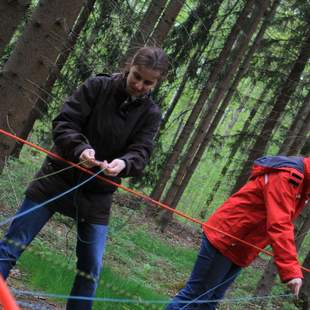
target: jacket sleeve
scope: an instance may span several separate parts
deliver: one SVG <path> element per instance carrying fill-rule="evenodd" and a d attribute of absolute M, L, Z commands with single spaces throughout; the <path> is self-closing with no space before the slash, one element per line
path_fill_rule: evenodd
<path fill-rule="evenodd" d="M 294 230 L 293 219 L 295 214 L 296 202 L 296 195 L 299 189 L 289 182 L 290 173 L 286 172 L 279 172 L 277 173 L 268 174 L 269 179 L 264 189 L 264 193 L 267 216 L 267 231 L 274 254 L 275 263 L 278 269 L 281 280 L 284 282 L 294 278 L 303 278 L 300 266 L 298 262 L 296 248 L 294 238 Z"/>
<path fill-rule="evenodd" d="M 154 147 L 154 139 L 159 127 L 161 119 L 161 114 L 159 108 L 156 107 L 152 112 L 145 116 L 146 115 L 142 116 L 145 118 L 143 124 L 130 140 L 130 142 L 127 147 L 124 155 L 119 158 L 124 160 L 126 164 L 126 168 L 124 170 L 120 175 L 121 177 L 136 176 L 140 176 L 149 159 L 152 151 Z"/>
<path fill-rule="evenodd" d="M 83 133 L 83 129 L 88 118 L 94 106 L 98 92 L 99 92 L 101 83 L 99 79 L 95 77 L 92 77 L 87 80 L 75 90 L 73 94 L 69 97 L 66 100 L 59 115 L 53 120 L 53 139 L 56 146 L 65 157 L 74 161 L 78 161 L 79 156 L 83 150 L 91 147 L 87 138 Z"/>

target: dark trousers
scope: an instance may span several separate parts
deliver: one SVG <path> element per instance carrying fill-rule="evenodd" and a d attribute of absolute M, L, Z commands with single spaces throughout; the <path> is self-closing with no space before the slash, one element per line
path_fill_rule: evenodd
<path fill-rule="evenodd" d="M 216 309 L 216 306 L 219 299 L 223 298 L 226 291 L 240 272 L 241 268 L 233 263 L 212 246 L 205 236 L 203 235 L 200 249 L 193 269 L 189 279 L 184 288 L 180 290 L 167 307 L 166 310 L 178 310 L 182 309 L 191 310 L 207 310 Z"/>
<path fill-rule="evenodd" d="M 77 243 L 76 247 L 77 263 L 78 272 L 75 279 L 67 305 L 67 310 L 88 310 L 92 308 L 92 298 L 95 294 L 101 270 L 108 228 L 106 225 L 100 225 L 83 222 L 77 223 Z M 54 212 L 45 206 L 12 221 L 4 239 L 0 243 L 0 272 L 4 278 L 7 278 L 11 269 L 16 263 L 17 260 L 27 245 L 29 245 L 45 224 L 52 216 Z M 36 205 L 36 203 L 26 198 L 23 203 L 18 213 L 28 210 Z M 89 298 L 89 300 L 82 300 L 77 298 L 84 297 Z"/>

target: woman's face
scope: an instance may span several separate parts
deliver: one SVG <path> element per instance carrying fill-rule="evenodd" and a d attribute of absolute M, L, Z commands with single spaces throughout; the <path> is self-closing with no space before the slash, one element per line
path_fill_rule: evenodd
<path fill-rule="evenodd" d="M 151 89 L 155 87 L 161 75 L 159 71 L 146 68 L 145 66 L 132 65 L 130 68 L 127 78 L 127 82 L 126 89 L 128 93 L 132 96 L 138 97 L 147 94 Z"/>

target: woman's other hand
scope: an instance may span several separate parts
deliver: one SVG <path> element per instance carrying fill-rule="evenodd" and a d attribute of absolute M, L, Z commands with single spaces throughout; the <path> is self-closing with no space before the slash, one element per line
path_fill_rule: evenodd
<path fill-rule="evenodd" d="M 100 166 L 101 166 L 101 169 L 104 169 L 104 173 L 107 175 L 112 176 L 117 176 L 124 168 L 125 170 L 126 165 L 125 161 L 120 159 L 115 159 L 109 163 L 107 161 L 103 161 Z"/>
<path fill-rule="evenodd" d="M 100 166 L 100 162 L 95 159 L 95 150 L 93 149 L 85 149 L 81 154 L 79 158 L 82 163 L 80 164 L 84 167 L 87 168 L 91 168 L 95 166 Z"/>

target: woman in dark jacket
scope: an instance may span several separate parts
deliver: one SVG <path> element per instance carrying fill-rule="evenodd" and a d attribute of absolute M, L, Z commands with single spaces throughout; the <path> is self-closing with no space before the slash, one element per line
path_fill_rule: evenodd
<path fill-rule="evenodd" d="M 52 151 L 69 160 L 78 163 L 94 171 L 102 170 L 106 177 L 116 182 L 120 182 L 120 177 L 137 176 L 142 172 L 152 151 L 154 137 L 159 126 L 161 116 L 159 107 L 155 105 L 150 96 L 150 92 L 167 70 L 168 62 L 165 53 L 159 48 L 143 47 L 135 54 L 124 73 L 91 77 L 84 83 L 66 100 L 61 112 L 53 121 L 53 139 L 55 144 Z M 6 279 L 25 246 L 29 245 L 36 235 L 56 211 L 75 218 L 77 225 L 77 273 L 66 309 L 92 309 L 91 299 L 95 294 L 103 259 L 113 192 L 117 189 L 114 186 L 94 178 L 81 187 L 50 204 L 13 221 L 4 239 L 0 244 L 0 272 Z M 19 213 L 27 210 L 61 193 L 86 180 L 90 176 L 76 169 L 63 170 L 67 164 L 48 156 L 36 176 L 36 180 L 30 183 Z M 80 300 L 74 296 L 90 297 L 89 300 Z M 22 244 L 22 248 L 13 244 Z"/>

